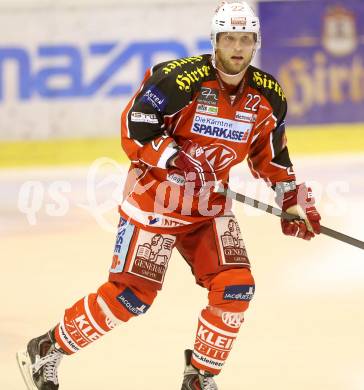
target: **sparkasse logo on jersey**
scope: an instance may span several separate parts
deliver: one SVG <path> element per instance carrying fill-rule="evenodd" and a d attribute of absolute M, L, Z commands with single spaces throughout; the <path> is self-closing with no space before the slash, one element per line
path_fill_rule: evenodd
<path fill-rule="evenodd" d="M 247 143 L 252 129 L 252 124 L 250 123 L 240 122 L 228 119 L 220 118 L 214 118 L 210 116 L 205 115 L 195 114 L 194 120 L 191 128 L 192 133 L 199 134 L 203 136 L 220 139 L 223 139 L 229 141 L 243 143 Z"/>

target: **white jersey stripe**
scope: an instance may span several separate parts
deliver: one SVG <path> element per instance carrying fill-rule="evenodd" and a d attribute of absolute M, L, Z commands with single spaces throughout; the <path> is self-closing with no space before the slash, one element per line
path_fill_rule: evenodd
<path fill-rule="evenodd" d="M 88 302 L 89 296 L 85 296 L 84 301 L 84 305 L 86 313 L 90 321 L 93 326 L 101 335 L 105 335 L 107 332 L 102 329 L 97 323 L 95 319 L 91 313 Z"/>
<path fill-rule="evenodd" d="M 124 322 L 120 320 L 112 313 L 112 312 L 102 297 L 98 296 L 97 298 L 97 302 L 100 306 L 106 316 L 113 322 L 118 325 Z"/>
<path fill-rule="evenodd" d="M 237 333 L 229 332 L 225 330 L 219 328 L 213 325 L 206 320 L 205 320 L 200 314 L 199 319 L 203 325 L 204 325 L 217 333 L 222 334 L 229 337 L 234 338 L 238 337 L 237 336 Z"/>
<path fill-rule="evenodd" d="M 222 368 L 224 364 L 224 361 L 220 360 L 217 360 L 210 357 L 205 356 L 200 354 L 196 351 L 194 349 L 193 354 L 193 358 L 198 362 L 203 365 L 207 367 L 216 369 L 218 370 Z"/>

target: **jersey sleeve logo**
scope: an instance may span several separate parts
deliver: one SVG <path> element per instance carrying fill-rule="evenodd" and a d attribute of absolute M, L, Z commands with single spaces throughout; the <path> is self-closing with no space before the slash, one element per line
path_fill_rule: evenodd
<path fill-rule="evenodd" d="M 176 60 L 175 60 L 168 63 L 162 69 L 164 74 L 168 74 L 172 71 L 177 68 L 181 68 L 185 65 L 190 63 L 193 64 L 197 62 L 201 62 L 204 58 L 201 56 L 193 56 L 185 58 Z"/>
<path fill-rule="evenodd" d="M 271 90 L 277 93 L 283 102 L 284 100 L 285 102 L 286 98 L 284 94 L 282 89 L 277 81 L 268 77 L 267 75 L 262 73 L 256 70 L 253 74 L 253 80 L 256 84 L 258 87 L 262 87 L 265 89 Z"/>
<path fill-rule="evenodd" d="M 185 92 L 189 92 L 192 90 L 191 86 L 196 83 L 201 81 L 210 75 L 212 70 L 210 65 L 202 65 L 204 66 L 197 67 L 189 71 L 186 70 L 176 76 L 176 83 L 178 87 L 178 89 Z"/>
<path fill-rule="evenodd" d="M 134 122 L 141 122 L 145 123 L 158 124 L 159 122 L 157 117 L 155 114 L 151 114 L 139 112 L 132 111 L 134 112 L 131 112 L 131 121 Z"/>
<path fill-rule="evenodd" d="M 167 100 L 163 93 L 155 86 L 151 85 L 145 92 L 142 98 L 142 101 L 147 104 L 151 105 L 153 108 L 159 112 L 163 111 L 166 106 L 167 102 Z"/>

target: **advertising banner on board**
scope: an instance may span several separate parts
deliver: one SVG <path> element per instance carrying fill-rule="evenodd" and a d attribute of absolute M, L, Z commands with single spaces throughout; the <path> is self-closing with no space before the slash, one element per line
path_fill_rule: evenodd
<path fill-rule="evenodd" d="M 290 124 L 308 124 L 364 122 L 364 2 L 360 0 L 319 0 L 307 1 L 285 1 L 263 2 L 259 4 L 262 32 L 261 67 L 279 80 L 287 98 L 289 110 L 288 120 Z"/>

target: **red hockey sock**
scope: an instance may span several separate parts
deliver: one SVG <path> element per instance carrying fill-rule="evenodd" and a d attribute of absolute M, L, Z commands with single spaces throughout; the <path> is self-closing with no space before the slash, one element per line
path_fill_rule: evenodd
<path fill-rule="evenodd" d="M 68 354 L 74 353 L 88 345 L 102 336 L 115 327 L 115 323 L 106 316 L 97 302 L 97 294 L 90 294 L 77 302 L 70 308 L 66 310 L 63 320 L 56 326 L 55 333 L 55 337 L 57 342 L 63 350 Z"/>
<path fill-rule="evenodd" d="M 197 332 L 191 362 L 193 366 L 201 370 L 207 371 L 213 374 L 218 374 L 223 366 L 232 348 L 232 346 L 237 336 L 239 328 L 233 328 L 226 325 L 223 321 L 221 317 L 214 314 L 209 309 L 204 309 L 201 313 L 199 319 Z"/>

